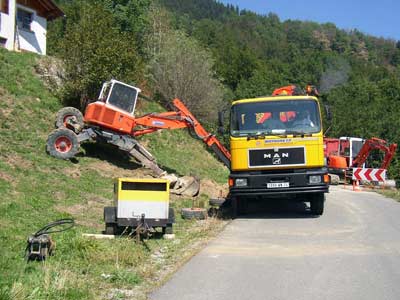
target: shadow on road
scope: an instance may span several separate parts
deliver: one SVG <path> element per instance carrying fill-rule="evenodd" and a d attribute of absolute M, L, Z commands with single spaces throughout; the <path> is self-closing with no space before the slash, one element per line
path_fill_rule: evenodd
<path fill-rule="evenodd" d="M 258 218 L 279 219 L 292 218 L 314 218 L 319 217 L 312 214 L 311 213 L 308 205 L 304 202 L 299 202 L 287 200 L 265 200 L 247 199 L 241 206 L 240 213 L 237 218 L 255 219 Z"/>

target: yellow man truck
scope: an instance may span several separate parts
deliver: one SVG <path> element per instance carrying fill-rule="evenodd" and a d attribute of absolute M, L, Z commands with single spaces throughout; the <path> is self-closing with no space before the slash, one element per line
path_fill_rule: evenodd
<path fill-rule="evenodd" d="M 274 90 L 273 96 L 259 98 L 238 100 L 232 103 L 230 125 L 230 145 L 231 159 L 229 185 L 230 191 L 229 196 L 232 207 L 233 215 L 236 216 L 243 202 L 248 198 L 275 199 L 287 198 L 310 203 L 311 212 L 316 215 L 323 215 L 325 195 L 328 191 L 329 178 L 324 158 L 323 134 L 320 108 L 316 89 L 309 85 L 303 93 L 293 85 Z"/>

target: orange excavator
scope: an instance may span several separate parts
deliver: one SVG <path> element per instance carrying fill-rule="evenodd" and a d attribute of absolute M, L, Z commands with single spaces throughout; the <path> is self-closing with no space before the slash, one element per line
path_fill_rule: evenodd
<path fill-rule="evenodd" d="M 329 173 L 338 175 L 343 178 L 346 172 L 353 168 L 360 168 L 364 167 L 366 162 L 372 151 L 379 150 L 385 154 L 379 169 L 388 169 L 397 149 L 397 144 L 389 144 L 384 140 L 375 137 L 365 140 L 360 138 L 350 137 L 343 137 L 339 138 L 324 138 L 325 148 L 325 155 L 327 162 Z"/>
<path fill-rule="evenodd" d="M 200 139 L 215 152 L 218 158 L 229 168 L 231 156 L 229 152 L 215 136 L 208 132 L 190 112 L 186 106 L 178 99 L 173 100 L 174 111 L 148 114 L 140 117 L 135 117 L 134 113 L 140 89 L 116 80 L 112 80 L 104 83 L 97 101 L 91 103 L 87 106 L 84 116 L 78 109 L 71 107 L 62 108 L 56 115 L 55 130 L 48 136 L 46 149 L 49 154 L 59 159 L 69 159 L 75 156 L 79 151 L 80 143 L 90 140 L 111 144 L 126 152 L 144 166 L 150 169 L 159 177 L 166 177 L 172 181 L 172 191 L 183 191 L 187 188 L 188 183 L 168 174 L 158 166 L 154 157 L 137 141 L 136 137 L 155 132 L 164 129 L 175 129 L 188 128 L 194 136 Z M 197 186 L 191 194 L 196 194 Z"/>

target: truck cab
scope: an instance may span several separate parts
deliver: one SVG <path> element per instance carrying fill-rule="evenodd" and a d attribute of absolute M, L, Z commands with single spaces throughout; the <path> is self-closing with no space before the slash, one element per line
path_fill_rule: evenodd
<path fill-rule="evenodd" d="M 322 122 L 319 103 L 317 97 L 305 95 L 300 96 L 286 95 L 249 99 L 245 99 L 234 101 L 231 108 L 230 133 L 231 165 L 231 172 L 229 181 L 230 193 L 233 205 L 242 199 L 254 197 L 266 200 L 288 198 L 309 202 L 313 213 L 319 215 L 323 214 L 324 202 L 324 193 L 328 192 L 328 183 L 329 179 L 324 157 Z"/>

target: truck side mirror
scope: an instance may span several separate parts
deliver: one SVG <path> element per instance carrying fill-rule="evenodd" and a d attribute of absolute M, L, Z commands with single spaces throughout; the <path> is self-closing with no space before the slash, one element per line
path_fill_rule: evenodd
<path fill-rule="evenodd" d="M 218 133 L 221 135 L 225 134 L 224 124 L 223 120 L 224 122 L 224 113 L 223 111 L 219 111 L 218 114 Z"/>
<path fill-rule="evenodd" d="M 218 114 L 218 125 L 219 127 L 223 127 L 224 123 L 223 125 L 224 114 L 223 111 L 219 111 Z"/>
<path fill-rule="evenodd" d="M 326 104 L 324 105 L 325 109 L 326 116 L 328 121 L 331 121 L 332 119 L 332 114 L 331 107 L 328 105 Z"/>

